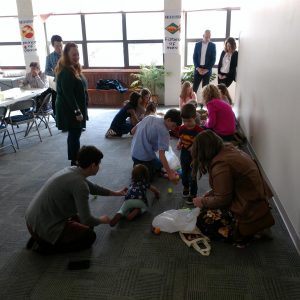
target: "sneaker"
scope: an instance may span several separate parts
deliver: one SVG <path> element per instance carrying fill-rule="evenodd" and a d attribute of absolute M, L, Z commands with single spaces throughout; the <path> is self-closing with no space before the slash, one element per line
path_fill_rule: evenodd
<path fill-rule="evenodd" d="M 186 204 L 188 205 L 192 205 L 193 203 L 193 197 L 188 197 L 185 201 Z"/>
<path fill-rule="evenodd" d="M 182 197 L 185 198 L 191 197 L 190 196 L 189 188 L 184 188 L 182 193 Z"/>
<path fill-rule="evenodd" d="M 117 138 L 122 136 L 118 134 L 114 131 L 115 130 L 110 129 L 109 128 L 105 135 L 106 138 Z"/>

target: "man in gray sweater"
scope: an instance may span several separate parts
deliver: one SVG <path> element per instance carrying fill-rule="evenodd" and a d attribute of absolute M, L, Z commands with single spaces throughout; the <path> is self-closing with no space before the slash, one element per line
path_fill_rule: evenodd
<path fill-rule="evenodd" d="M 107 224 L 111 221 L 107 215 L 96 217 L 91 215 L 88 201 L 90 194 L 94 195 L 109 196 L 125 196 L 127 188 L 117 191 L 112 191 L 97 185 L 87 180 L 87 177 L 97 175 L 101 160 L 103 156 L 102 152 L 93 146 L 83 146 L 78 153 L 78 166 L 68 167 L 56 173 L 46 181 L 44 185 L 35 196 L 29 205 L 26 212 L 25 217 L 28 229 L 32 237 L 27 244 L 27 248 L 31 248 L 36 241 L 38 246 L 38 250 L 43 253 L 49 253 L 73 251 L 87 248 L 91 246 L 97 237 L 92 227 L 102 224 Z"/>

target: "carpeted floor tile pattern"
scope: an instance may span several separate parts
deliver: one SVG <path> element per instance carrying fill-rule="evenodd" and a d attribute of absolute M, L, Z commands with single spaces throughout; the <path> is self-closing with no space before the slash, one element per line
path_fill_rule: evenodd
<path fill-rule="evenodd" d="M 52 138 L 46 130 L 42 130 L 42 143 L 35 137 L 20 142 L 20 149 L 16 154 L 9 148 L 0 151 L 0 173 L 1 179 L 0 198 L 0 299 L 65 299 L 142 300 L 171 299 L 177 300 L 222 299 L 226 300 L 245 299 L 300 299 L 300 259 L 291 241 L 277 212 L 273 210 L 277 222 L 273 229 L 274 239 L 270 241 L 256 241 L 245 249 L 238 249 L 230 245 L 212 241 L 212 251 L 210 257 L 204 257 L 185 246 L 177 233 L 171 234 L 163 233 L 158 236 L 152 234 L 150 230 L 153 217 L 163 211 L 172 208 L 181 208 L 184 204 L 181 197 L 182 187 L 180 183 L 176 187 L 161 177 L 153 183 L 161 190 L 161 199 L 157 200 L 149 193 L 149 199 L 152 204 L 148 213 L 132 222 L 122 221 L 114 228 L 106 225 L 96 226 L 97 239 L 92 249 L 76 253 L 52 256 L 41 256 L 24 248 L 29 237 L 24 220 L 24 213 L 32 197 L 47 178 L 55 172 L 69 164 L 66 158 L 66 142 L 67 134 L 54 129 Z M 104 135 L 116 110 L 110 109 L 90 109 L 87 130 L 82 134 L 81 144 L 94 144 L 103 151 L 104 157 L 99 173 L 90 180 L 112 189 L 119 189 L 129 184 L 132 165 L 130 157 L 131 136 L 120 139 L 106 140 Z M 91 211 L 96 216 L 107 214 L 112 217 L 122 204 L 121 197 L 100 197 L 90 198 Z M 71 271 L 66 268 L 69 261 L 90 259 L 92 265 L 86 270 Z M 206 176 L 199 181 L 199 193 L 205 192 L 209 186 Z M 173 193 L 168 193 L 168 187 L 173 187 Z M 172 140 L 174 147 L 177 140 Z"/>

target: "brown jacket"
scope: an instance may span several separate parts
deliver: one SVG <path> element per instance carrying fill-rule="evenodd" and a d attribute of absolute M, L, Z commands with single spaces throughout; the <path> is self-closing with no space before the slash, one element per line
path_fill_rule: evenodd
<path fill-rule="evenodd" d="M 265 228 L 273 225 L 274 221 L 270 213 L 270 209 L 267 201 L 272 195 L 261 175 L 259 170 L 255 162 L 250 156 L 230 145 L 225 145 L 223 149 L 215 156 L 211 163 L 209 170 L 209 179 L 212 190 L 210 194 L 204 198 L 203 203 L 204 207 L 215 209 L 218 208 L 229 208 L 232 212 L 240 224 L 249 224 L 252 229 L 250 230 L 255 232 L 264 228 L 253 229 L 253 224 L 262 219 L 264 224 L 263 227 Z M 266 215 L 269 220 L 263 220 Z M 261 227 L 261 224 L 256 227 Z"/>

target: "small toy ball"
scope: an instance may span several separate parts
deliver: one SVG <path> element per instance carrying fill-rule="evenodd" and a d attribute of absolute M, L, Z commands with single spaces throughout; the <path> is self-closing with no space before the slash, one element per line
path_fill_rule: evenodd
<path fill-rule="evenodd" d="M 153 227 L 153 230 L 152 230 L 154 234 L 159 235 L 160 233 L 160 228 L 158 227 Z"/>
<path fill-rule="evenodd" d="M 93 198 L 94 200 L 97 199 L 97 195 L 94 195 Z"/>
<path fill-rule="evenodd" d="M 172 188 L 168 188 L 168 190 L 167 190 L 169 194 L 173 192 L 173 189 Z"/>

